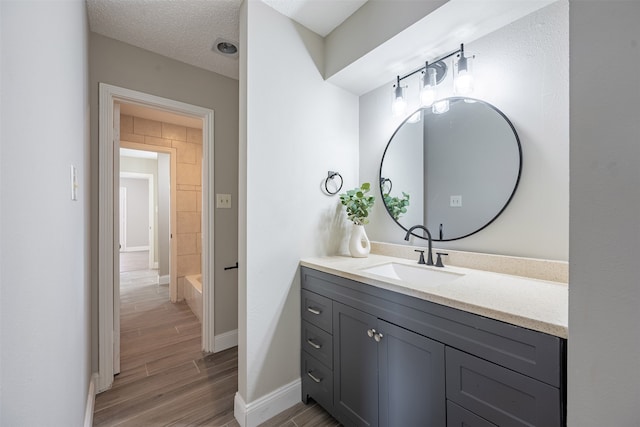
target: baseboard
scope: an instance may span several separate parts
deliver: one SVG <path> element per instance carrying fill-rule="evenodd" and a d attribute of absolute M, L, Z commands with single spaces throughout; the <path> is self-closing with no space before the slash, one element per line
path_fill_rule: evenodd
<path fill-rule="evenodd" d="M 170 283 L 170 275 L 161 275 L 163 276 L 159 276 L 159 285 L 169 285 Z"/>
<path fill-rule="evenodd" d="M 234 416 L 241 427 L 255 427 L 283 411 L 293 406 L 301 401 L 301 380 L 298 379 L 248 404 L 244 402 L 239 393 L 236 393 L 234 400 Z"/>
<path fill-rule="evenodd" d="M 98 373 L 94 373 L 91 377 L 88 389 L 86 405 L 84 423 L 84 427 L 93 427 L 93 416 L 95 403 L 96 387 L 96 383 L 98 379 Z"/>
<path fill-rule="evenodd" d="M 238 329 L 229 331 L 215 336 L 214 341 L 214 346 L 213 351 L 215 353 L 234 347 L 238 346 Z"/>
<path fill-rule="evenodd" d="M 149 251 L 151 247 L 147 246 L 137 246 L 135 247 L 126 247 L 124 250 L 124 252 L 132 252 L 145 251 Z"/>

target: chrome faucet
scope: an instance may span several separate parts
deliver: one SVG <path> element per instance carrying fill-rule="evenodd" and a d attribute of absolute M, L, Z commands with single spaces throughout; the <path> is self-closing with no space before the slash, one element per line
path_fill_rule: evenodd
<path fill-rule="evenodd" d="M 418 228 L 424 230 L 426 233 L 428 241 L 428 254 L 427 258 L 426 265 L 430 266 L 434 265 L 433 261 L 432 252 L 432 239 L 431 234 L 425 226 L 421 225 L 415 225 L 410 228 L 405 235 L 404 240 L 409 241 L 410 236 L 413 230 L 418 229 Z"/>

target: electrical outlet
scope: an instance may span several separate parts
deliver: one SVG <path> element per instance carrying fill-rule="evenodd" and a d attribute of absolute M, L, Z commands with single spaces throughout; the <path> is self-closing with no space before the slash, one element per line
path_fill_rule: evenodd
<path fill-rule="evenodd" d="M 231 207 L 231 195 L 229 194 L 216 194 L 216 208 L 230 209 Z"/>
<path fill-rule="evenodd" d="M 462 207 L 462 196 L 460 195 L 454 195 L 450 196 L 450 207 Z"/>

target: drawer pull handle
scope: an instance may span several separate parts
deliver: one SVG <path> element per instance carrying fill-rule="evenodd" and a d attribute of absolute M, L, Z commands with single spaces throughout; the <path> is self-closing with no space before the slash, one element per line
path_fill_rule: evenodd
<path fill-rule="evenodd" d="M 383 337 L 383 334 L 381 333 L 376 333 L 374 336 L 375 341 L 379 343 Z"/>
<path fill-rule="evenodd" d="M 308 311 L 315 315 L 320 315 L 321 313 L 321 311 L 315 308 L 311 307 L 307 307 L 307 311 Z"/>
<path fill-rule="evenodd" d="M 311 339 L 307 339 L 307 343 L 316 349 L 321 349 L 322 346 L 316 343 Z"/>
<path fill-rule="evenodd" d="M 368 330 L 367 331 L 367 335 L 371 338 L 373 338 L 377 333 L 375 329 L 370 329 Z"/>
<path fill-rule="evenodd" d="M 319 383 L 322 381 L 322 378 L 319 378 L 313 375 L 312 372 L 313 371 L 308 371 L 307 374 L 314 382 Z"/>

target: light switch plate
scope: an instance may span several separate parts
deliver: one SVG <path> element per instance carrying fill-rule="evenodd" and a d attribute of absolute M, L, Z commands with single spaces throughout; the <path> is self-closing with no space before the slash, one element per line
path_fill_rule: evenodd
<path fill-rule="evenodd" d="M 78 187 L 79 187 L 77 175 L 77 170 L 75 166 L 71 164 L 70 169 L 71 191 L 71 199 L 72 201 L 76 201 L 78 200 L 77 195 Z"/>
<path fill-rule="evenodd" d="M 231 207 L 231 195 L 229 194 L 216 194 L 216 208 L 230 209 Z"/>

